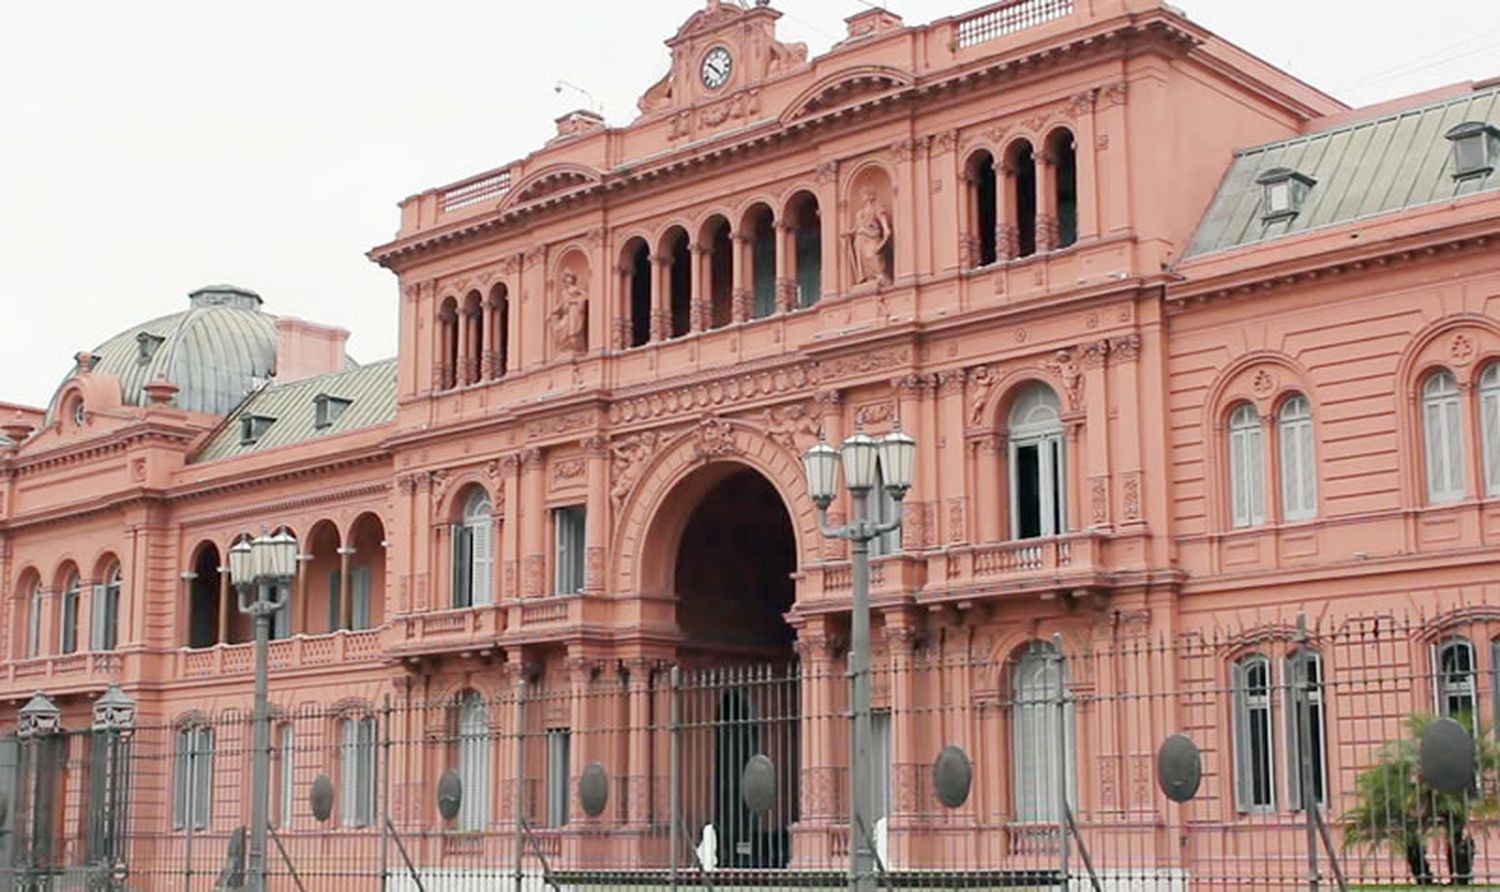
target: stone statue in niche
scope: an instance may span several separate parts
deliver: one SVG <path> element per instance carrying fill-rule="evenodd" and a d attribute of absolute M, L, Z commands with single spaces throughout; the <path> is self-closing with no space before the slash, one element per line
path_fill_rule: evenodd
<path fill-rule="evenodd" d="M 888 250 L 893 237 L 893 229 L 889 213 L 880 202 L 874 189 L 867 187 L 861 191 L 859 209 L 856 214 L 854 231 L 849 235 L 851 245 L 856 285 L 874 282 L 887 285 L 892 279 Z"/>
<path fill-rule="evenodd" d="M 575 273 L 567 270 L 562 275 L 561 297 L 557 305 L 551 312 L 549 319 L 553 333 L 555 350 L 560 354 L 579 354 L 587 351 L 587 320 L 588 298 Z"/>

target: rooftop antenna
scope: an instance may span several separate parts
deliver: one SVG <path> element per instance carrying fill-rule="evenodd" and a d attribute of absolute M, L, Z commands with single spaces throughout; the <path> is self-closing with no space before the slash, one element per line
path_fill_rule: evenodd
<path fill-rule="evenodd" d="M 603 117 L 603 105 L 599 101 L 592 93 L 585 89 L 565 80 L 558 80 L 554 86 L 554 93 L 561 95 L 565 89 L 573 91 L 580 94 L 589 100 L 591 109 Z"/>

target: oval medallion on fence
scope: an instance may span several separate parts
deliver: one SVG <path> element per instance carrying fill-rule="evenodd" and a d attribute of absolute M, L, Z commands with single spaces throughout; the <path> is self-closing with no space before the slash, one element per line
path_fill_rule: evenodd
<path fill-rule="evenodd" d="M 933 786 L 938 799 L 946 808 L 955 809 L 962 807 L 966 802 L 970 793 L 973 777 L 972 765 L 965 751 L 959 747 L 950 744 L 940 752 L 933 765 Z"/>
<path fill-rule="evenodd" d="M 579 778 L 578 787 L 579 802 L 586 816 L 598 818 L 605 810 L 608 800 L 608 777 L 604 766 L 596 761 L 588 764 Z"/>
<path fill-rule="evenodd" d="M 334 788 L 331 779 L 325 774 L 320 774 L 314 780 L 309 793 L 309 801 L 314 819 L 321 823 L 326 822 L 331 816 L 334 800 Z"/>
<path fill-rule="evenodd" d="M 1173 735 L 1164 742 L 1158 753 L 1157 767 L 1158 783 L 1163 794 L 1172 802 L 1185 803 L 1194 799 L 1200 788 L 1202 776 L 1201 751 L 1192 739 L 1183 735 Z"/>
<path fill-rule="evenodd" d="M 441 776 L 437 786 L 436 797 L 439 814 L 446 821 L 450 821 L 457 817 L 461 808 L 463 797 L 463 783 L 461 777 L 456 769 L 450 769 Z"/>
<path fill-rule="evenodd" d="M 763 814 L 771 810 L 775 803 L 776 781 L 774 765 L 768 756 L 759 753 L 748 760 L 742 774 L 742 799 L 752 813 Z"/>
<path fill-rule="evenodd" d="M 1476 778 L 1476 749 L 1474 740 L 1465 727 L 1454 719 L 1443 718 L 1431 722 L 1422 733 L 1420 744 L 1420 770 L 1422 783 L 1438 792 L 1454 794 L 1474 789 Z"/>

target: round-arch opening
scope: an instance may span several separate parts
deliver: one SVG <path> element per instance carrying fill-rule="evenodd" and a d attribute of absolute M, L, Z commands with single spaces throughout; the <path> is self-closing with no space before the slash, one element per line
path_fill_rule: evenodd
<path fill-rule="evenodd" d="M 675 494 L 684 502 L 676 523 L 658 541 L 674 544 L 669 589 L 675 600 L 675 620 L 687 654 L 713 662 L 733 662 L 791 660 L 794 632 L 784 617 L 795 601 L 796 537 L 786 506 L 775 486 L 759 472 L 741 465 L 724 463 L 702 469 L 678 486 Z"/>
<path fill-rule="evenodd" d="M 220 576 L 222 563 L 217 546 L 210 542 L 200 544 L 191 563 L 193 576 L 189 586 L 189 617 L 187 633 L 187 645 L 191 648 L 205 648 L 220 643 L 221 627 L 221 614 L 225 606 L 221 594 L 221 583 Z"/>

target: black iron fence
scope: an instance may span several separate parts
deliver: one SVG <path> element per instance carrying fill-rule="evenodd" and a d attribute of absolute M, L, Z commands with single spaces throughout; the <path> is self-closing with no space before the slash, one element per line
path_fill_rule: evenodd
<path fill-rule="evenodd" d="M 1492 726 L 1500 705 L 1500 611 L 1465 611 L 1435 621 L 1372 615 L 1301 629 L 1295 621 L 1161 639 L 1144 635 L 1144 616 L 1079 617 L 1056 636 L 990 635 L 956 625 L 887 636 L 874 655 L 872 731 L 873 827 L 849 827 L 849 681 L 838 645 L 806 649 L 796 664 L 699 668 L 642 662 L 576 661 L 494 676 L 493 684 L 418 703 L 407 685 L 378 702 L 276 713 L 271 728 L 269 887 L 278 890 L 441 890 L 845 886 L 850 847 L 865 839 L 876 851 L 880 887 L 1177 890 L 1500 883 L 1500 749 Z M 0 889 L 239 889 L 248 874 L 252 723 L 243 714 L 81 732 L 30 726 L 0 744 Z"/>

